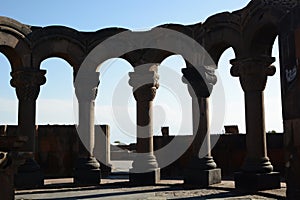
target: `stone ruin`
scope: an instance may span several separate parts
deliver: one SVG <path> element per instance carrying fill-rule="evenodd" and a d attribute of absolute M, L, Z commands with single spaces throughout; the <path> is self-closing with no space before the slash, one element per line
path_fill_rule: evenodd
<path fill-rule="evenodd" d="M 240 172 L 235 174 L 235 186 L 239 189 L 257 190 L 277 188 L 281 186 L 279 173 L 273 171 L 273 167 L 268 157 L 266 139 L 264 113 L 264 91 L 268 76 L 274 75 L 275 67 L 271 65 L 275 60 L 272 56 L 272 49 L 275 38 L 279 35 L 280 55 L 280 65 L 282 89 L 283 120 L 284 126 L 287 174 L 287 198 L 296 199 L 300 197 L 299 144 L 300 130 L 299 121 L 300 113 L 298 76 L 300 39 L 299 1 L 293 0 L 253 0 L 244 8 L 231 13 L 227 12 L 217 14 L 208 18 L 205 22 L 191 25 L 169 24 L 161 25 L 143 33 L 136 33 L 120 28 L 108 28 L 93 32 L 81 32 L 67 27 L 59 26 L 38 27 L 26 25 L 5 17 L 0 17 L 0 51 L 9 59 L 11 66 L 11 85 L 15 88 L 19 103 L 17 136 L 25 136 L 27 142 L 16 149 L 15 144 L 20 138 L 11 139 L 7 136 L 1 136 L 0 155 L 1 178 L 11 170 L 9 160 L 21 159 L 26 160 L 19 168 L 17 178 L 20 183 L 30 187 L 35 187 L 42 184 L 43 180 L 38 163 L 34 159 L 36 102 L 41 86 L 46 83 L 46 71 L 40 69 L 41 62 L 50 57 L 58 57 L 64 59 L 73 67 L 74 77 L 74 82 L 86 57 L 90 54 L 93 49 L 105 40 L 123 32 L 131 32 L 131 36 L 136 38 L 162 29 L 178 32 L 194 40 L 206 50 L 216 64 L 225 50 L 232 47 L 235 53 L 236 58 L 230 61 L 231 65 L 231 75 L 239 78 L 245 97 L 246 132 L 247 154 Z M 83 76 L 90 81 L 88 87 L 78 84 L 74 85 L 81 112 L 79 122 L 79 126 L 84 127 L 87 134 L 88 151 L 92 153 L 94 134 L 93 103 L 97 95 L 97 89 L 99 82 L 99 75 L 93 67 L 98 65 L 110 58 L 120 57 L 128 61 L 135 70 L 129 74 L 130 78 L 129 84 L 133 87 L 133 94 L 137 103 L 137 138 L 137 152 L 144 155 L 135 159 L 130 175 L 130 182 L 136 184 L 155 184 L 159 180 L 160 170 L 157 165 L 156 158 L 153 153 L 152 112 L 152 105 L 156 92 L 159 88 L 157 67 L 166 57 L 178 53 L 156 49 L 145 48 L 139 49 L 120 55 L 112 51 L 100 53 L 97 63 L 88 63 L 92 65 Z M 194 156 L 186 170 L 185 183 L 204 187 L 221 181 L 221 171 L 215 164 L 208 145 L 206 157 L 199 159 L 197 155 L 199 148 L 204 140 L 209 144 L 209 137 L 205 137 L 208 133 L 208 107 L 209 97 L 216 81 L 215 71 L 218 66 L 195 65 L 186 58 L 190 55 L 182 55 L 188 66 L 181 71 L 192 97 L 194 109 L 201 110 L 193 118 L 193 133 L 195 137 L 190 149 Z M 74 176 L 75 182 L 79 184 L 100 184 L 100 166 L 93 154 L 89 153 L 79 157 Z M 154 41 L 163 42 L 169 35 L 159 35 Z M 149 170 L 144 174 L 137 173 L 140 166 Z M 0 195 L 7 194 L 4 188 L 0 188 Z M 124 41 L 124 46 L 131 46 Z M 98 95 L 101 99 L 101 90 Z M 143 65 L 142 69 L 138 67 Z"/>

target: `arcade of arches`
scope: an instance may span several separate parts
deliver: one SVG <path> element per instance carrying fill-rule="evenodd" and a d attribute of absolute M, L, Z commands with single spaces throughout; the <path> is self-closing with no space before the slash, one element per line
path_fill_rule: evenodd
<path fill-rule="evenodd" d="M 292 31 L 300 26 L 298 0 L 252 0 L 245 8 L 231 13 L 227 12 L 217 14 L 208 18 L 205 22 L 191 25 L 167 24 L 156 27 L 147 32 L 157 31 L 161 28 L 178 32 L 191 38 L 203 47 L 217 64 L 223 52 L 230 47 L 234 50 L 236 58 L 232 60 L 231 75 L 239 78 L 245 97 L 246 133 L 247 155 L 240 172 L 235 175 L 236 188 L 258 190 L 276 188 L 280 187 L 280 178 L 278 173 L 273 171 L 273 167 L 268 157 L 266 139 L 264 113 L 264 91 L 267 81 L 267 77 L 274 75 L 276 70 L 272 64 L 275 59 L 271 56 L 274 40 L 279 35 L 281 66 L 283 103 L 283 118 L 284 122 L 287 171 L 287 194 L 290 200 L 300 196 L 300 176 L 298 167 L 300 162 L 299 128 L 300 107 L 297 103 L 299 97 L 296 93 L 299 86 L 293 82 L 298 82 L 297 73 L 298 66 L 294 63 L 300 54 L 295 49 L 299 46 L 291 45 L 300 38 Z M 36 104 L 41 85 L 46 84 L 45 71 L 40 69 L 41 62 L 50 57 L 58 57 L 67 61 L 73 67 L 74 81 L 79 73 L 85 59 L 93 49 L 107 39 L 127 30 L 138 38 L 138 34 L 122 28 L 109 28 L 93 32 L 82 32 L 66 27 L 60 26 L 38 27 L 25 25 L 12 19 L 0 16 L 0 50 L 9 60 L 11 67 L 11 84 L 15 89 L 19 104 L 18 109 L 18 126 L 17 133 L 19 137 L 9 138 L 1 137 L 0 150 L 4 152 L 15 149 L 14 143 L 25 143 L 19 151 L 29 152 L 25 162 L 19 169 L 20 177 L 16 176 L 21 183 L 25 184 L 26 176 L 37 177 L 38 165 L 30 155 L 34 150 L 35 140 L 34 136 L 35 128 Z M 177 53 L 155 49 L 145 48 L 136 50 L 117 56 L 126 59 L 134 68 L 134 72 L 129 73 L 130 79 L 129 83 L 133 88 L 133 92 L 137 105 L 137 152 L 144 156 L 135 158 L 130 175 L 130 182 L 137 184 L 155 184 L 159 179 L 159 170 L 153 150 L 152 115 L 152 103 L 159 86 L 157 67 L 165 58 Z M 198 159 L 197 153 L 204 139 L 209 145 L 209 137 L 205 137 L 209 129 L 207 120 L 209 112 L 208 107 L 209 96 L 217 80 L 214 73 L 218 66 L 194 65 L 187 61 L 187 68 L 183 69 L 182 73 L 192 97 L 193 105 L 201 113 L 195 113 L 193 126 L 198 127 L 193 129 L 195 138 L 189 150 L 195 152 L 186 171 L 185 183 L 199 185 L 204 187 L 221 181 L 221 174 L 208 150 L 206 158 Z M 79 129 L 83 129 L 88 134 L 86 147 L 89 152 L 93 152 L 94 144 L 94 129 L 93 124 L 94 100 L 97 94 L 97 89 L 99 82 L 99 73 L 89 69 L 83 78 L 89 82 L 88 87 L 75 83 L 74 86 L 79 104 Z M 92 153 L 88 153 L 81 157 L 75 170 L 75 182 L 82 184 L 95 184 L 100 182 L 99 165 Z M 108 59 L 117 57 L 115 53 L 100 52 L 97 66 Z M 9 167 L 5 159 L 10 155 L 2 152 L 0 159 L 0 167 L 4 169 Z M 137 173 L 141 168 L 146 169 L 145 173 Z M 166 39 L 165 35 L 157 40 Z M 33 186 L 42 181 L 40 178 Z M 3 140 L 10 141 L 4 144 Z"/>

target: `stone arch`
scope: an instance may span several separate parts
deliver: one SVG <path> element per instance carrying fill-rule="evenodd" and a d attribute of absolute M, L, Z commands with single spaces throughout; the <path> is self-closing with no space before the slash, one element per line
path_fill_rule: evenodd
<path fill-rule="evenodd" d="M 58 57 L 63 59 L 69 63 L 73 68 L 75 73 L 78 71 L 81 64 L 85 58 L 86 52 L 85 39 L 81 33 L 73 29 L 61 26 L 51 26 L 43 28 L 36 28 L 31 37 L 31 39 L 33 42 L 32 52 L 33 60 L 33 68 L 39 68 L 42 61 L 48 58 L 53 57 Z"/>
<path fill-rule="evenodd" d="M 24 67 L 31 67 L 30 64 L 31 64 L 30 47 L 31 45 L 29 39 L 28 41 L 28 36 L 31 32 L 31 31 L 30 27 L 14 20 L 6 17 L 0 17 L 0 50 L 8 59 L 11 65 L 12 71 L 15 71 L 20 69 Z"/>
<path fill-rule="evenodd" d="M 91 33 L 86 33 L 87 41 L 87 52 L 91 52 L 94 48 L 102 42 L 110 37 L 111 37 L 124 31 L 129 31 L 128 29 L 120 28 L 114 27 L 116 28 L 109 28 L 101 29 L 95 32 Z"/>
<path fill-rule="evenodd" d="M 172 55 L 176 55 L 174 53 L 162 50 L 156 49 L 150 49 L 146 48 L 148 49 L 140 49 L 132 51 L 122 55 L 120 58 L 122 58 L 128 61 L 133 67 L 137 67 L 137 66 L 150 63 L 155 63 L 160 64 L 163 60 Z"/>
<path fill-rule="evenodd" d="M 105 51 L 105 47 L 101 46 L 99 47 L 100 44 L 107 39 L 117 34 L 127 30 L 128 29 L 118 28 L 104 28 L 106 29 L 101 29 L 95 32 L 91 32 L 81 33 L 84 38 L 84 41 L 86 45 L 84 59 L 83 57 L 82 61 L 76 70 L 74 70 L 74 77 L 76 76 L 79 71 L 79 68 L 82 67 L 81 70 L 85 72 L 95 72 L 99 69 L 99 65 L 103 64 L 107 60 L 115 58 L 119 58 L 119 55 L 115 52 L 110 49 L 110 51 Z M 126 44 L 123 45 L 127 45 L 126 40 L 122 42 L 126 43 Z"/>
<path fill-rule="evenodd" d="M 244 12 L 244 16 L 242 20 L 241 26 L 244 27 L 243 33 L 243 37 L 248 39 L 244 41 L 245 48 L 248 52 L 244 52 L 247 57 L 251 56 L 253 57 L 261 55 L 272 56 L 272 51 L 274 42 L 277 36 L 278 36 L 279 24 L 283 16 L 290 12 L 288 11 L 297 5 L 297 1 L 288 1 L 285 3 L 281 1 L 258 0 L 254 1 L 251 1 L 244 9 L 239 12 Z"/>
<path fill-rule="evenodd" d="M 87 58 L 83 63 L 83 68 L 85 68 L 85 71 L 96 71 L 101 64 L 110 59 L 115 58 L 120 58 L 125 60 L 133 66 L 136 64 L 137 60 L 144 58 L 148 60 L 149 55 L 151 59 L 151 53 L 153 53 L 153 49 L 134 49 L 136 44 L 132 45 L 132 41 L 127 40 L 126 36 L 131 35 L 132 37 L 135 33 L 129 30 L 121 28 L 105 28 L 107 29 L 102 29 L 92 34 L 87 32 L 87 44 L 88 54 Z M 119 37 L 114 38 L 113 36 L 126 31 L 128 31 Z M 164 55 L 160 55 L 159 61 L 161 61 L 165 58 Z M 115 44 L 111 44 L 111 42 L 116 42 Z M 104 40 L 109 39 L 109 42 Z M 140 64 L 144 63 L 142 61 Z"/>
<path fill-rule="evenodd" d="M 241 35 L 239 23 L 239 17 L 233 13 L 225 12 L 223 13 L 217 14 L 209 18 L 204 22 L 203 27 L 203 31 L 200 32 L 199 43 L 201 43 L 206 50 L 209 54 L 217 66 L 222 55 L 227 49 L 232 48 L 237 58 L 241 54 L 243 50 L 241 44 Z"/>

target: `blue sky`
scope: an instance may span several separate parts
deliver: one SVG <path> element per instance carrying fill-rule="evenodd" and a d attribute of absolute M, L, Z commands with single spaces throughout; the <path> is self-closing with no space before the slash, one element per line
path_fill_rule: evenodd
<path fill-rule="evenodd" d="M 154 0 L 150 1 L 133 0 L 125 1 L 86 1 L 86 3 L 77 1 L 36 1 L 25 1 L 7 0 L 1 3 L 0 15 L 12 18 L 23 23 L 35 26 L 62 25 L 83 31 L 94 31 L 108 27 L 123 27 L 135 30 L 142 30 L 166 23 L 192 24 L 205 21 L 207 17 L 219 12 L 236 10 L 245 6 L 249 2 L 245 0 L 183 1 L 175 0 L 171 2 Z M 133 142 L 135 134 L 135 102 L 131 94 L 131 89 L 128 85 L 128 72 L 132 70 L 131 66 L 123 60 L 111 60 L 103 64 L 100 70 L 101 74 L 101 83 L 99 87 L 99 94 L 96 100 L 96 113 L 97 123 L 110 123 L 111 129 L 112 141 L 119 140 L 126 142 Z M 71 124 L 75 123 L 73 103 L 72 68 L 67 62 L 57 58 L 49 58 L 42 63 L 41 68 L 47 70 L 47 83 L 42 87 L 37 103 L 37 124 Z M 170 126 L 171 134 L 191 134 L 191 101 L 186 90 L 186 86 L 176 80 L 176 87 L 182 88 L 175 91 L 171 86 L 167 75 L 173 72 L 179 81 L 181 75 L 180 70 L 184 67 L 184 63 L 180 57 L 174 56 L 165 60 L 159 70 L 161 77 L 161 86 L 155 99 L 154 116 L 155 134 L 159 134 L 160 126 Z M 244 104 L 243 93 L 237 78 L 231 77 L 229 73 L 230 67 L 229 60 L 234 58 L 233 51 L 229 49 L 223 54 L 219 64 L 219 75 L 225 92 L 226 113 L 224 125 L 238 124 L 241 132 L 245 132 L 244 113 Z M 6 58 L 0 53 L 0 124 L 17 124 L 17 100 L 13 88 L 9 85 L 10 75 L 10 66 Z M 282 120 L 281 115 L 279 69 L 275 76 L 269 78 L 265 93 L 266 130 L 282 131 Z M 177 94 L 179 90 L 181 95 L 187 95 L 186 101 L 182 102 Z M 273 53 L 278 58 L 277 43 L 275 42 Z M 212 109 L 214 114 L 218 118 L 218 111 Z M 186 118 L 186 123 L 182 124 L 182 118 Z M 123 103 L 114 99 L 123 99 Z M 278 59 L 275 64 L 278 70 Z M 113 103 L 115 108 L 111 109 Z"/>

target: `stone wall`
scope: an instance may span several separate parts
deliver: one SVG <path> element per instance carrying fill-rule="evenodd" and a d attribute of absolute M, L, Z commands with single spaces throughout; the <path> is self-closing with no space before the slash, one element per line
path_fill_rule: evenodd
<path fill-rule="evenodd" d="M 36 127 L 36 145 L 35 143 L 36 151 L 35 158 L 41 167 L 43 171 L 46 179 L 47 178 L 73 177 L 73 171 L 74 165 L 76 161 L 81 147 L 82 147 L 80 141 L 78 137 L 77 132 L 75 125 L 40 125 Z M 17 130 L 17 126 L 6 126 L 2 125 L 0 128 L 0 135 L 15 135 Z M 100 126 L 95 126 L 96 136 Z M 100 141 L 101 147 L 104 147 L 103 143 Z"/>
<path fill-rule="evenodd" d="M 77 133 L 76 129 L 74 125 L 54 125 L 50 126 L 46 125 L 44 126 L 38 126 L 37 133 L 37 149 L 36 160 L 40 165 L 44 172 L 46 177 L 68 177 L 72 176 L 73 172 L 73 167 L 78 155 L 78 140 Z"/>
<path fill-rule="evenodd" d="M 42 125 L 37 126 L 36 133 L 37 140 L 36 147 L 37 152 L 35 156 L 37 161 L 43 169 L 46 178 L 71 177 L 73 176 L 73 167 L 79 151 L 78 147 L 79 143 L 75 126 L 73 125 Z M 245 139 L 245 134 L 237 134 L 229 135 L 221 134 L 218 140 L 212 151 L 212 154 L 216 163 L 222 169 L 223 177 L 232 176 L 234 172 L 239 170 L 246 154 Z M 275 171 L 280 171 L 283 176 L 284 170 L 284 161 L 283 134 L 267 134 L 268 154 L 274 167 Z M 189 152 L 185 152 L 178 160 L 164 169 L 161 169 L 162 177 L 170 176 L 173 177 L 177 176 L 178 177 L 182 176 L 183 169 L 184 169 L 190 158 Z M 158 149 L 171 142 L 174 136 L 154 136 L 154 150 Z M 16 134 L 16 126 L 0 126 L 0 135 L 6 134 L 11 135 Z M 191 136 L 179 136 L 182 143 L 186 143 L 191 140 Z M 134 150 L 135 145 L 128 146 L 129 150 Z M 216 136 L 212 135 L 212 141 L 216 140 Z"/>
<path fill-rule="evenodd" d="M 246 155 L 246 139 L 245 134 L 224 134 L 220 135 L 211 135 L 211 141 L 217 141 L 215 145 L 212 150 L 212 155 L 218 167 L 222 169 L 222 175 L 226 177 L 232 177 L 234 172 L 239 171 L 243 163 L 243 161 Z M 284 159 L 283 138 L 283 134 L 277 133 L 279 134 L 267 134 L 268 154 L 275 171 L 281 172 L 282 177 L 284 174 Z M 162 177 L 167 176 L 182 176 L 182 173 L 188 162 L 191 157 L 190 152 L 186 152 L 177 160 L 172 164 L 164 169 L 162 169 Z M 175 137 L 173 136 L 154 136 L 154 150 L 158 149 L 167 144 Z M 183 143 L 191 140 L 191 136 L 176 136 L 181 138 Z"/>

